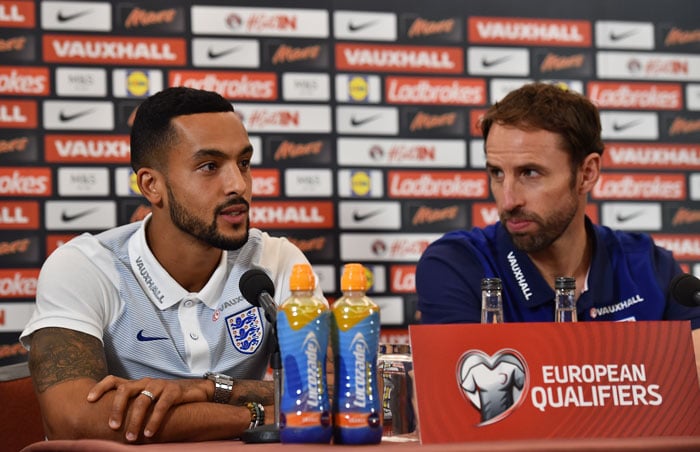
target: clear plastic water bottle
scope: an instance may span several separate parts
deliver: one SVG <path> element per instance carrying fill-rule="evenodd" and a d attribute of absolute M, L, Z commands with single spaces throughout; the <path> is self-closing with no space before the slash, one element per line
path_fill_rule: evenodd
<path fill-rule="evenodd" d="M 381 441 L 383 430 L 381 418 L 381 395 L 378 389 L 377 360 L 380 326 L 379 307 L 365 294 L 367 285 L 365 269 L 361 264 L 351 263 L 345 265 L 341 281 L 342 296 L 332 305 L 331 335 L 335 366 L 335 385 L 333 399 L 334 444 L 375 444 Z"/>
<path fill-rule="evenodd" d="M 481 312 L 481 324 L 494 323 L 503 323 L 504 321 L 502 298 L 502 284 L 500 278 L 483 278 L 481 282 L 481 288 L 482 294 L 481 299 L 482 303 Z"/>
<path fill-rule="evenodd" d="M 575 288 L 576 290 L 575 279 L 572 277 L 557 277 L 555 280 L 555 322 L 577 322 L 577 315 L 575 295 Z"/>
<path fill-rule="evenodd" d="M 290 279 L 291 296 L 279 306 L 277 319 L 278 337 L 282 361 L 282 394 L 280 404 L 280 439 L 282 443 L 329 443 L 332 436 L 330 405 L 327 389 L 326 374 L 326 359 L 329 337 L 330 311 L 325 301 L 314 296 L 315 277 L 309 264 L 295 264 Z"/>
<path fill-rule="evenodd" d="M 410 346 L 406 344 L 380 344 L 379 349 L 378 361 L 379 385 L 382 398 L 383 422 L 384 437 L 410 433 L 415 431 L 417 426 L 417 419 L 415 406 L 415 394 L 413 390 L 413 363 Z"/>

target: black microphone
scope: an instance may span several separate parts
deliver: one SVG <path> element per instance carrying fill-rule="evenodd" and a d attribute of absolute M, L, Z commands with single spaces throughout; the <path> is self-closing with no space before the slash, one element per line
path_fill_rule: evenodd
<path fill-rule="evenodd" d="M 273 299 L 275 291 L 274 284 L 268 275 L 261 269 L 254 268 L 245 272 L 241 277 L 239 281 L 239 290 L 247 301 L 255 306 L 263 308 L 267 320 L 271 323 L 276 323 L 277 307 Z"/>
<path fill-rule="evenodd" d="M 696 307 L 700 306 L 700 280 L 691 274 L 681 273 L 672 279 L 670 286 L 670 291 L 675 300 L 680 304 L 690 307 Z"/>
<path fill-rule="evenodd" d="M 274 401 L 275 415 L 274 424 L 267 424 L 246 430 L 240 437 L 245 443 L 280 443 L 280 423 L 281 375 L 282 365 L 276 326 L 277 307 L 273 299 L 275 291 L 273 281 L 262 269 L 253 268 L 242 275 L 239 281 L 239 290 L 246 300 L 254 306 L 263 308 L 266 318 L 272 325 L 272 338 L 274 345 L 270 360 L 270 366 L 273 370 L 274 390 Z"/>

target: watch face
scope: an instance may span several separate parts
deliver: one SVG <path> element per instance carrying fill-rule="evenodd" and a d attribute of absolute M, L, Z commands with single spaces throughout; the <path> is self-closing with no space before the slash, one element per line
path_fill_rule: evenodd
<path fill-rule="evenodd" d="M 227 375 L 213 372 L 209 372 L 205 373 L 204 378 L 214 381 L 221 380 L 223 380 L 227 382 L 232 382 L 233 378 Z"/>

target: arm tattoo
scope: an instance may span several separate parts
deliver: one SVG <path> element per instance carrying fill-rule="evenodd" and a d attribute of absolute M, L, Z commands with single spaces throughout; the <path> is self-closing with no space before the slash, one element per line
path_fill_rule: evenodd
<path fill-rule="evenodd" d="M 63 381 L 84 378 L 89 378 L 99 381 L 108 374 L 103 345 L 97 338 L 84 333 L 62 328 L 43 328 L 32 334 L 29 358 L 30 371 L 38 392 L 41 393 L 50 387 Z"/>
<path fill-rule="evenodd" d="M 233 393 L 230 404 L 237 405 L 242 405 L 250 401 L 254 401 L 266 405 L 272 405 L 274 402 L 274 382 L 270 381 L 248 380 L 236 380 L 233 389 Z"/>

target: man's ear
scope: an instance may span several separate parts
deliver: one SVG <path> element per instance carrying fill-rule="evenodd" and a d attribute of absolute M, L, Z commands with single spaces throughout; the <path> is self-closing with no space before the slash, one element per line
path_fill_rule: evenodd
<path fill-rule="evenodd" d="M 162 198 L 164 187 L 163 182 L 163 175 L 153 168 L 143 167 L 136 174 L 137 184 L 143 196 L 153 205 L 160 205 L 162 202 Z"/>
<path fill-rule="evenodd" d="M 600 154 L 596 153 L 590 153 L 584 160 L 581 167 L 581 176 L 579 186 L 578 188 L 580 193 L 587 193 L 592 191 L 600 176 L 601 162 L 602 158 Z"/>

